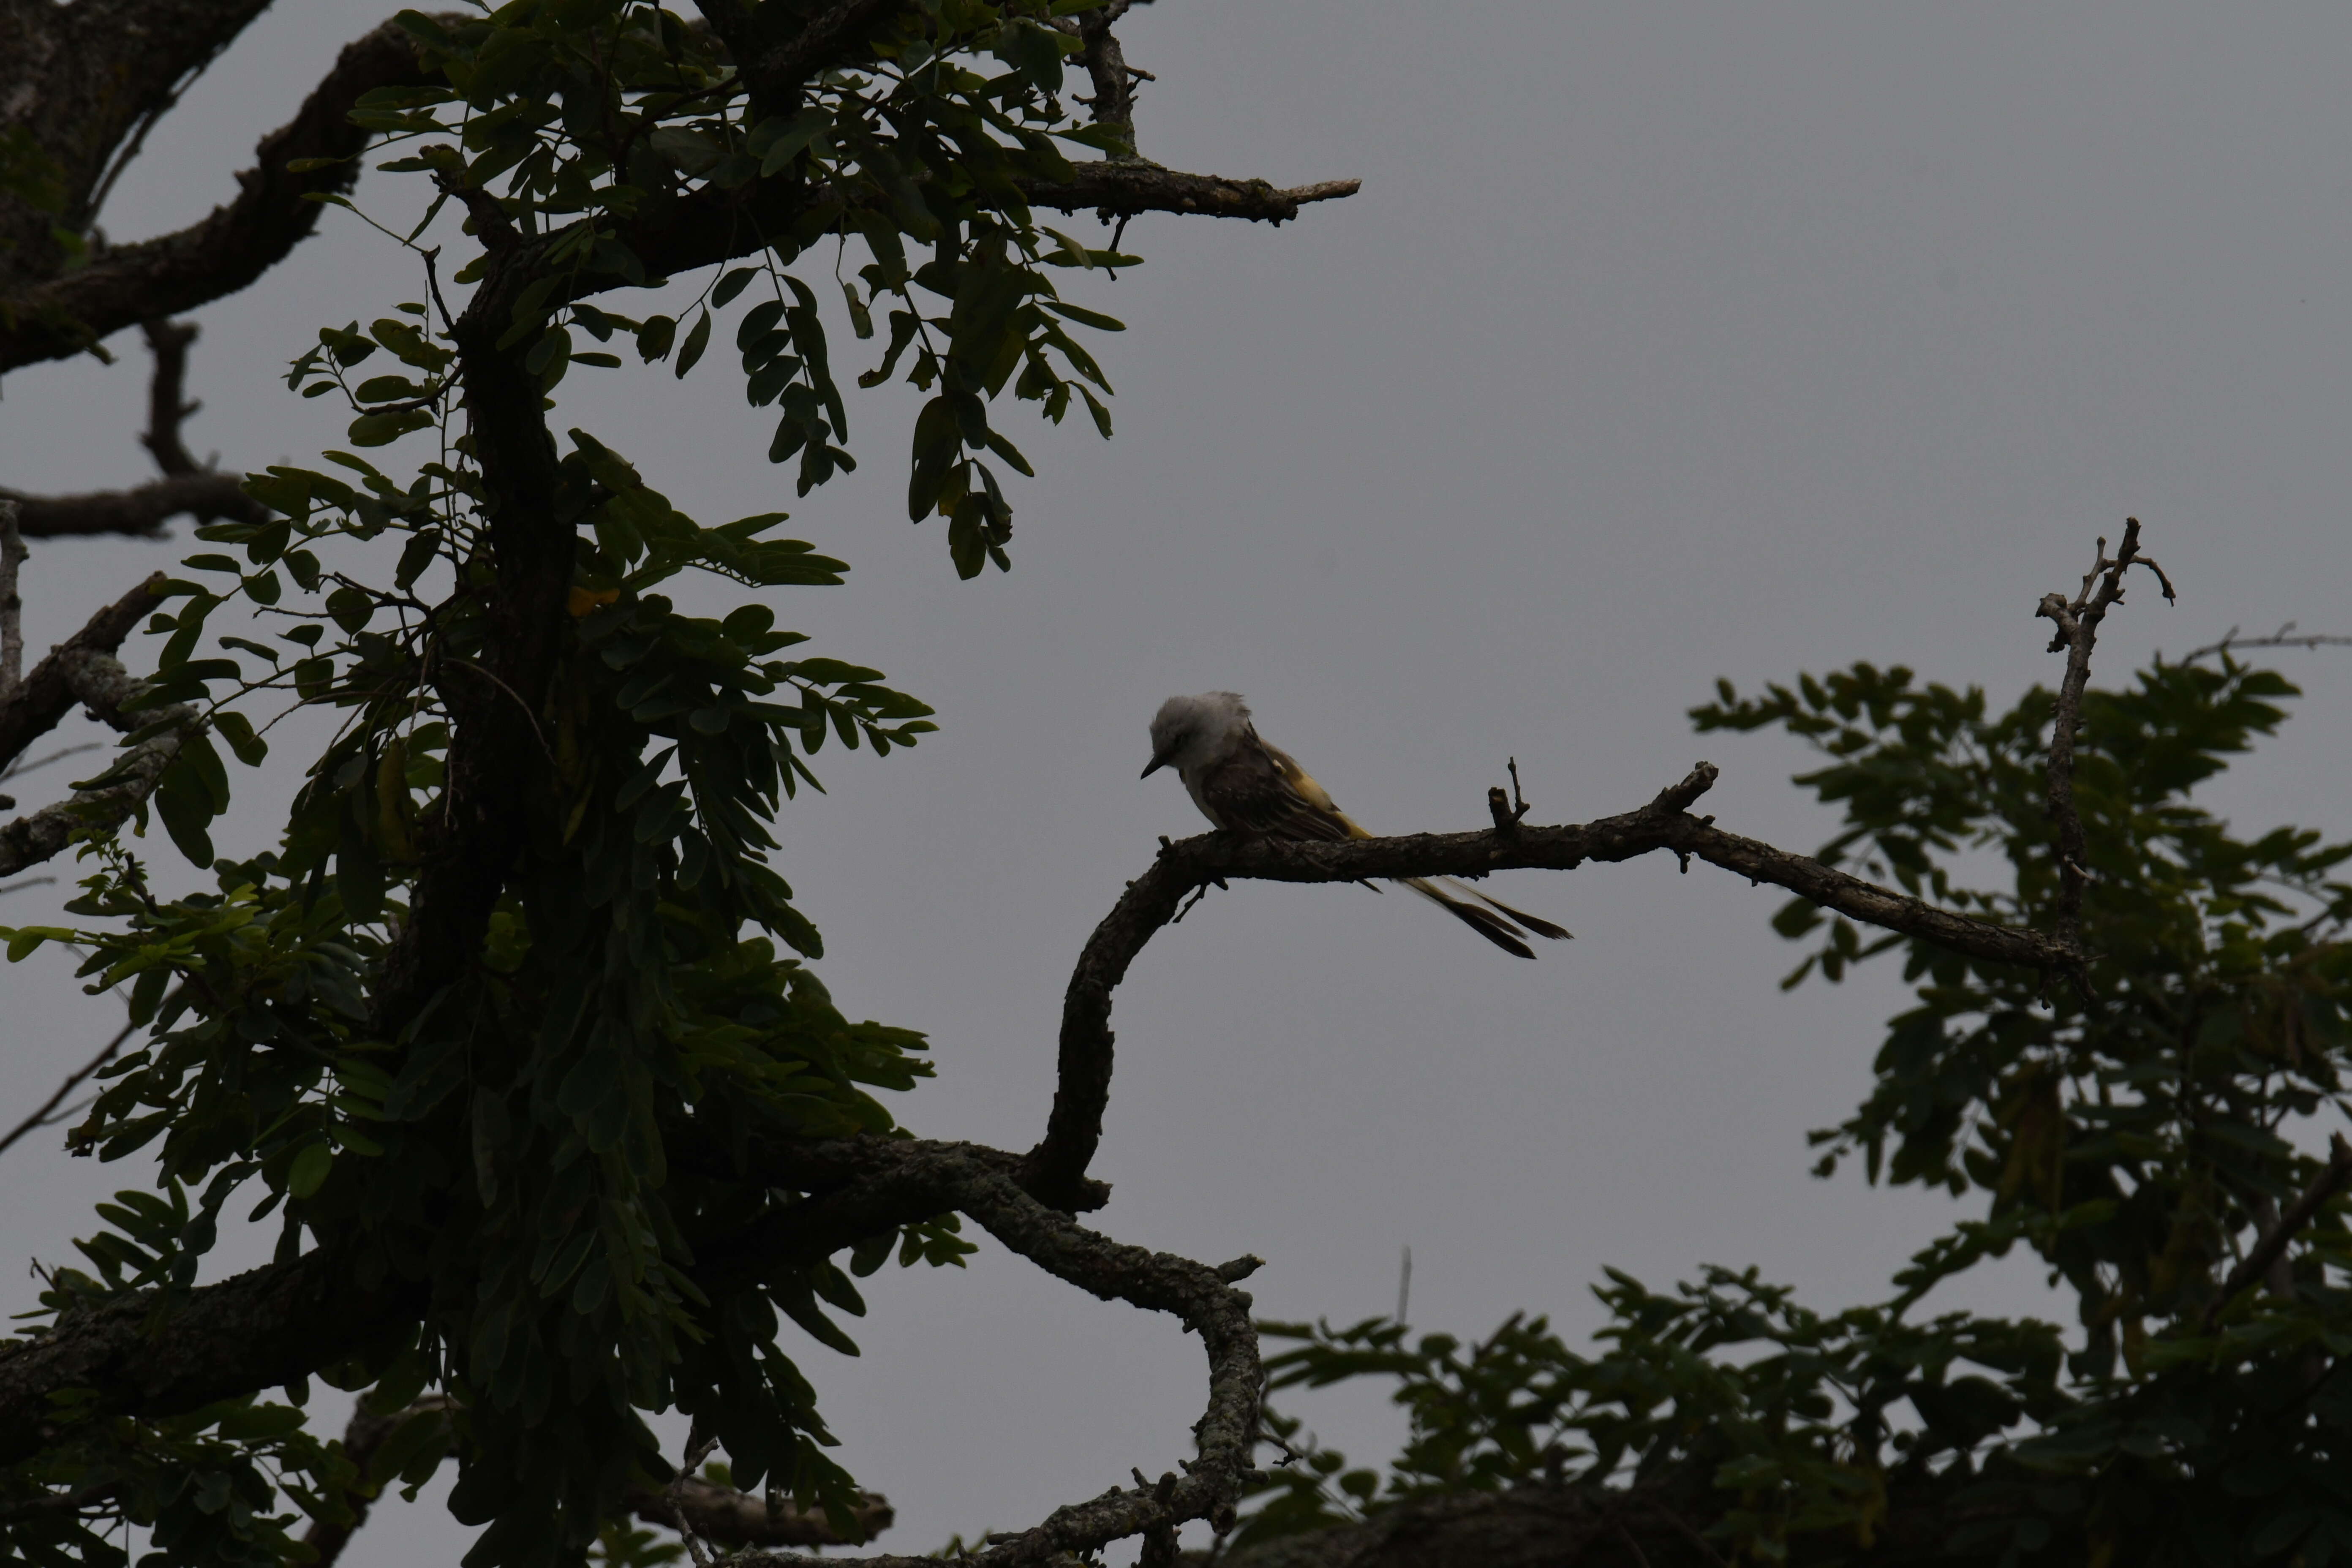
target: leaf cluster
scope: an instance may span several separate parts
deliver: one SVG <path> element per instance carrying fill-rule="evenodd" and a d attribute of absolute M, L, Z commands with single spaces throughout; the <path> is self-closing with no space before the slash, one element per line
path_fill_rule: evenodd
<path fill-rule="evenodd" d="M 1800 900 L 1773 923 L 1811 951 L 1785 984 L 1898 953 L 1914 1003 L 1889 1021 L 1864 1104 L 1816 1138 L 1823 1177 L 1857 1155 L 1870 1179 L 1934 1185 L 1982 1205 L 1897 1271 L 1886 1303 L 1822 1317 L 1748 1274 L 1716 1270 L 1666 1296 L 1612 1272 L 1599 1352 L 1572 1352 L 1537 1321 L 1516 1319 L 1474 1347 L 1387 1322 L 1270 1328 L 1297 1346 L 1270 1360 L 1276 1388 L 1392 1377 L 1412 1434 L 1385 1478 L 1322 1451 L 1279 1471 L 1248 1529 L 1264 1536 L 1320 1527 L 1427 1493 L 1542 1483 L 1621 1487 L 1685 1500 L 1727 1557 L 1777 1562 L 1803 1540 L 1864 1551 L 1907 1508 L 1960 1557 L 1990 1563 L 2322 1563 L 2352 1548 L 2352 1390 L 2338 1368 L 2352 1342 L 2352 1237 L 2337 1198 L 2294 1238 L 2280 1268 L 2225 1300 L 2222 1280 L 2317 1172 L 2317 1126 L 2343 1111 L 2352 996 L 2352 889 L 2339 877 L 2352 846 L 2296 826 L 2243 835 L 2203 802 L 2211 784 L 2284 721 L 2291 683 L 2226 657 L 2147 668 L 2121 688 L 2085 694 L 2075 784 L 2091 873 L 2082 903 L 2088 965 L 2079 988 L 1896 936 L 1874 939 Z M 2043 766 L 2054 700 L 2038 688 L 1995 713 L 1984 697 L 1865 664 L 1742 696 L 1728 684 L 1693 715 L 1700 730 L 1786 730 L 1823 754 L 1798 781 L 1844 817 L 1820 857 L 1979 918 L 2046 927 L 2060 898 Z M 1916 1310 L 1933 1290 L 2023 1246 L 2071 1300 L 2075 1327 Z"/>

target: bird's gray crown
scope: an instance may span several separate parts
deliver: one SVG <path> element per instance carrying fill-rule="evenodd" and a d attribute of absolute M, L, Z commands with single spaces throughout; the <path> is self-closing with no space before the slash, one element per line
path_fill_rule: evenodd
<path fill-rule="evenodd" d="M 1160 708 L 1150 724 L 1153 765 L 1188 769 L 1220 754 L 1236 733 L 1249 725 L 1251 712 L 1241 696 L 1228 690 L 1170 698 Z"/>

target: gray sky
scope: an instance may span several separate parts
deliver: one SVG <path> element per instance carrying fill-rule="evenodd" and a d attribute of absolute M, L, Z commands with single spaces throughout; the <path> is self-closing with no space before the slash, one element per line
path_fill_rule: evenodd
<path fill-rule="evenodd" d="M 1725 768 L 1709 806 L 1729 828 L 1811 849 L 1832 825 L 1785 782 L 1799 755 L 1780 741 L 1692 737 L 1683 713 L 1723 674 L 1748 683 L 1868 658 L 2010 695 L 2056 670 L 2031 610 L 2132 512 L 2183 592 L 2177 608 L 2142 589 L 2106 627 L 2098 670 L 2283 620 L 2347 632 L 2352 116 L 2340 91 L 2352 13 L 2335 5 L 1730 4 L 1412 5 L 1168 0 L 1126 24 L 1145 153 L 1177 167 L 1297 182 L 1358 175 L 1365 191 L 1281 229 L 1147 216 L 1128 235 L 1148 266 L 1076 294 L 1130 324 L 1104 347 L 1119 436 L 1106 447 L 1082 423 L 1020 437 L 1042 477 L 1018 490 L 1013 574 L 957 583 L 938 525 L 904 521 L 905 398 L 852 405 L 861 472 L 799 502 L 719 358 L 695 374 L 574 372 L 560 420 L 602 433 L 704 521 L 789 507 L 796 533 L 856 565 L 848 587 L 779 594 L 780 617 L 935 704 L 944 731 L 908 755 L 820 758 L 832 794 L 786 809 L 781 865 L 829 942 L 821 972 L 849 1012 L 930 1031 L 942 1077 L 902 1107 L 919 1131 L 1025 1148 L 1043 1129 L 1061 992 L 1082 940 L 1165 835 L 1202 826 L 1172 780 L 1137 782 L 1148 715 L 1168 693 L 1229 687 L 1375 831 L 1471 828 L 1514 753 L 1541 821 L 1628 810 L 1706 755 Z M 1862 1097 L 1893 980 L 1777 993 L 1794 954 L 1764 924 L 1780 894 L 1666 859 L 1504 879 L 1497 890 L 1579 932 L 1532 965 L 1506 959 L 1416 901 L 1341 889 L 1237 886 L 1154 942 L 1118 996 L 1119 1063 L 1097 1173 L 1118 1185 L 1097 1224 L 1123 1238 L 1212 1259 L 1258 1251 L 1265 1313 L 1353 1320 L 1393 1306 L 1400 1247 L 1413 1248 L 1415 1322 L 1473 1333 L 1521 1307 L 1587 1327 L 1602 1264 L 1664 1284 L 1706 1261 L 1758 1265 L 1830 1308 L 1865 1299 L 1948 1212 L 1939 1200 L 1809 1179 L 1803 1137 Z M 1203 1389 L 1196 1345 L 1167 1321 L 1091 1301 L 992 1250 L 965 1273 L 877 1276 L 858 1362 L 805 1347 L 846 1463 L 899 1505 L 898 1551 L 1016 1524 L 1181 1456 Z M 190 445 L 249 468 L 340 444 L 340 422 L 272 380 L 315 331 L 417 296 L 414 270 L 360 224 L 330 213 L 322 235 L 261 286 L 202 313 Z M 273 13 L 194 89 L 114 198 L 109 232 L 134 238 L 200 216 L 333 55 L 382 10 L 321 0 Z M 56 490 L 138 480 L 144 364 L 131 334 L 111 371 L 87 362 L 17 374 L 0 405 L 0 481 Z M 2338 783 L 2352 752 L 2352 665 L 2322 652 L 2283 656 L 2313 692 L 2284 739 L 2217 796 L 2245 819 L 2347 829 Z M 47 954 L 0 980 L 0 1104 L 22 1104 L 101 1043 L 118 1016 Z M 29 566 L 30 642 L 44 647 L 185 542 L 42 544 Z M 65 1258 L 93 1198 L 136 1173 L 13 1150 L 0 1258 Z M 393 1506 L 354 1544 L 352 1564 L 454 1561 L 464 1536 L 436 1508 Z M 1377 1459 L 1397 1429 L 1372 1398 L 1297 1403 L 1327 1438 Z M 215 838 L 257 848 L 290 783 L 278 769 Z M 2016 1267 L 1951 1303 L 2032 1310 L 2038 1283 Z M 369 178 L 371 210 L 415 210 L 397 176 Z M 0 920 L 47 919 L 47 888 L 11 897 Z"/>

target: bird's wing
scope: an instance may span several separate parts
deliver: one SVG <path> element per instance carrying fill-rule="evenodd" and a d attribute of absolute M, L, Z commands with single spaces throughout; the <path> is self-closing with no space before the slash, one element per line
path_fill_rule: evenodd
<path fill-rule="evenodd" d="M 1252 728 L 1226 757 L 1202 770 L 1197 789 L 1202 805 L 1223 827 L 1252 836 L 1287 840 L 1338 841 L 1366 835 L 1331 802 L 1328 793 L 1285 753 L 1263 742 Z"/>

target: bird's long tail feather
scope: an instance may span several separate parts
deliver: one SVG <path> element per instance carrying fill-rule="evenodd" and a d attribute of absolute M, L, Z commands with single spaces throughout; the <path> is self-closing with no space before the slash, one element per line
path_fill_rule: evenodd
<path fill-rule="evenodd" d="M 1525 933 L 1509 921 L 1476 904 L 1456 899 L 1425 879 L 1405 879 L 1402 884 L 1440 906 L 1495 945 L 1517 956 L 1531 960 L 1536 956 L 1521 939 Z"/>
<path fill-rule="evenodd" d="M 1527 913 L 1459 882 L 1447 879 L 1445 885 L 1454 892 L 1474 899 L 1507 917 L 1535 935 L 1554 941 L 1573 940 L 1573 933 L 1552 922 Z"/>

